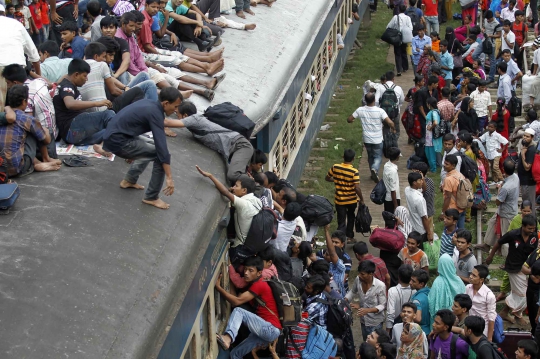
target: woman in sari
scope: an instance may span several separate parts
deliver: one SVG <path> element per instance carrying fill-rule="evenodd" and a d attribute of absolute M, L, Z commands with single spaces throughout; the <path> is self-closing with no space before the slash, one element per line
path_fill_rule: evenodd
<path fill-rule="evenodd" d="M 497 111 L 493 114 L 491 119 L 497 123 L 497 130 L 504 138 L 509 139 L 509 124 L 510 112 L 506 109 L 505 98 L 499 97 L 497 100 Z"/>
<path fill-rule="evenodd" d="M 478 128 L 478 119 L 477 114 L 473 107 L 475 103 L 471 97 L 465 97 L 461 103 L 460 109 L 457 114 L 457 122 L 459 131 L 468 131 L 472 135 L 476 135 Z"/>
<path fill-rule="evenodd" d="M 403 323 L 403 330 L 400 337 L 401 345 L 398 349 L 398 353 L 396 359 L 424 359 L 424 339 L 425 335 L 421 328 L 419 324 L 415 323 Z"/>
<path fill-rule="evenodd" d="M 413 107 L 414 103 L 413 98 L 414 93 L 419 90 L 424 86 L 424 80 L 422 76 L 416 75 L 414 80 L 415 86 L 409 89 L 406 95 L 405 100 L 408 104 L 407 108 L 404 112 L 402 116 L 402 122 L 405 129 L 409 138 L 409 143 L 412 143 L 413 140 L 417 141 L 421 139 L 421 133 L 420 122 L 418 118 L 419 114 L 414 114 Z"/>
<path fill-rule="evenodd" d="M 448 254 L 444 254 L 439 258 L 438 267 L 439 276 L 434 281 L 428 296 L 429 306 L 429 311 L 431 315 L 431 322 L 433 322 L 436 313 L 441 309 L 451 309 L 454 302 L 454 298 L 457 294 L 461 294 L 465 293 L 465 286 L 462 280 L 457 275 L 453 259 Z"/>

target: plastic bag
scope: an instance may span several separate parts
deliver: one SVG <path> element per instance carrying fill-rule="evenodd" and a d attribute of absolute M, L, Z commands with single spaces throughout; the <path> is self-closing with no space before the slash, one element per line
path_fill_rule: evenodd
<path fill-rule="evenodd" d="M 429 266 L 429 270 L 436 270 L 438 266 L 438 263 L 440 255 L 441 241 L 439 240 L 434 240 L 434 241 L 430 243 L 429 241 L 424 242 L 423 245 L 423 250 L 426 254 L 428 258 Z"/>

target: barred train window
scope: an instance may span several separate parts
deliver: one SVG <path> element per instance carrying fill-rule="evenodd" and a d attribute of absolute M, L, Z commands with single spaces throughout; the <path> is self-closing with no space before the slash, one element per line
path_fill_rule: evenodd
<path fill-rule="evenodd" d="M 209 320 L 210 322 L 210 301 L 207 297 L 206 302 L 200 317 L 200 329 L 201 351 L 201 357 L 202 359 L 206 358 L 209 353 L 210 345 Z"/>

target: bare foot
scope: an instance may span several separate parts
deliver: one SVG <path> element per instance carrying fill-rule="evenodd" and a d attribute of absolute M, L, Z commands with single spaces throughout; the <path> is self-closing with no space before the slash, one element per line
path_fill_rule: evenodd
<path fill-rule="evenodd" d="M 46 163 L 44 162 L 48 163 L 51 163 L 61 165 L 62 163 L 63 162 L 59 159 L 55 159 L 48 157 L 46 160 L 44 157 L 43 162 Z"/>
<path fill-rule="evenodd" d="M 190 98 L 193 93 L 193 90 L 187 90 L 185 91 L 180 91 L 184 99 Z M 171 137 L 175 137 L 177 136 L 173 136 Z"/>
<path fill-rule="evenodd" d="M 219 59 L 221 60 L 215 62 L 211 64 L 210 65 L 207 71 L 208 76 L 212 76 L 224 69 L 224 61 L 223 59 Z"/>
<path fill-rule="evenodd" d="M 251 15 L 255 15 L 255 14 L 252 10 L 248 9 L 244 10 L 245 12 Z"/>
<path fill-rule="evenodd" d="M 218 50 L 213 52 L 209 53 L 209 62 L 213 62 L 217 61 L 221 59 L 223 55 L 224 48 L 222 48 Z"/>
<path fill-rule="evenodd" d="M 165 127 L 164 129 L 166 136 L 171 137 L 177 137 L 177 134 L 170 129 L 171 128 Z"/>
<path fill-rule="evenodd" d="M 256 24 L 246 24 L 245 26 L 245 30 L 254 30 L 256 28 Z"/>
<path fill-rule="evenodd" d="M 516 319 L 516 323 L 521 326 L 525 326 L 529 323 L 522 317 L 515 317 Z"/>
<path fill-rule="evenodd" d="M 161 209 L 165 209 L 165 210 L 170 208 L 170 204 L 167 203 L 158 198 L 159 199 L 153 200 L 143 200 L 143 203 L 151 205 Z"/>
<path fill-rule="evenodd" d="M 508 314 L 500 313 L 500 315 L 502 319 L 507 321 L 513 324 L 515 324 L 515 322 L 514 318 L 510 317 Z"/>
<path fill-rule="evenodd" d="M 36 172 L 41 172 L 56 171 L 60 169 L 61 167 L 61 165 L 56 163 L 44 162 L 34 163 L 34 168 Z"/>
<path fill-rule="evenodd" d="M 237 16 L 243 19 L 247 18 L 246 17 L 243 11 L 237 11 L 236 14 Z"/>
<path fill-rule="evenodd" d="M 256 7 L 257 6 L 257 2 L 253 0 L 250 1 L 250 6 Z"/>
<path fill-rule="evenodd" d="M 123 180 L 120 182 L 120 186 L 123 190 L 124 189 L 132 188 L 140 190 L 144 189 L 144 186 L 140 185 L 136 183 L 131 183 L 125 180 Z"/>
<path fill-rule="evenodd" d="M 102 145 L 94 144 L 93 147 L 94 151 L 99 154 L 103 156 L 108 158 L 112 156 L 112 154 L 111 153 L 104 150 Z"/>

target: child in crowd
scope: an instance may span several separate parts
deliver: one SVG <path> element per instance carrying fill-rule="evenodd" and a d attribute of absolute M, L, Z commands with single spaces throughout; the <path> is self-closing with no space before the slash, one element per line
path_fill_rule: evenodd
<path fill-rule="evenodd" d="M 521 340 L 517 343 L 518 347 L 518 349 L 515 354 L 516 354 L 516 359 L 535 359 L 538 353 L 538 346 L 534 341 L 530 339 L 525 339 L 527 340 Z"/>
<path fill-rule="evenodd" d="M 452 312 L 456 318 L 455 324 L 453 325 L 452 332 L 458 334 L 462 334 L 465 324 L 464 325 L 465 319 L 469 315 L 469 311 L 472 306 L 472 301 L 468 294 L 457 294 L 454 298 L 454 303 L 452 307 Z"/>
<path fill-rule="evenodd" d="M 59 58 L 63 58 L 84 59 L 84 51 L 87 44 L 87 41 L 77 34 L 80 32 L 76 23 L 72 21 L 66 21 L 62 23 L 60 28 L 62 43 L 60 47 L 61 51 Z"/>
<path fill-rule="evenodd" d="M 375 348 L 378 354 L 378 358 L 380 358 L 380 353 L 382 345 L 391 343 L 391 341 L 389 336 L 382 328 L 378 328 L 368 335 L 366 342 Z"/>
<path fill-rule="evenodd" d="M 344 281 L 345 283 L 346 268 L 344 264 L 342 259 L 343 255 L 343 250 L 339 247 L 335 246 L 329 231 L 330 225 L 325 226 L 325 231 L 327 248 L 323 254 L 324 259 L 330 264 L 330 268 L 329 272 L 337 288 L 332 288 L 335 289 L 343 296 L 346 294 Z"/>
<path fill-rule="evenodd" d="M 431 40 L 431 50 L 437 53 L 440 53 L 440 38 L 438 32 L 434 31 L 433 30 L 430 34 Z"/>
<path fill-rule="evenodd" d="M 386 328 L 389 334 L 390 333 L 394 324 L 401 323 L 403 318 L 398 314 L 402 309 L 402 307 L 405 302 L 409 302 L 416 291 L 410 287 L 411 276 L 414 269 L 410 265 L 404 264 L 398 269 L 398 277 L 399 283 L 397 286 L 391 287 L 388 291 L 387 320 L 386 318 Z"/>
<path fill-rule="evenodd" d="M 345 299 L 351 304 L 351 308 L 357 311 L 357 315 L 360 317 L 363 340 L 366 341 L 369 335 L 373 332 L 379 330 L 377 333 L 383 333 L 388 336 L 382 328 L 383 323 L 385 319 L 385 310 L 387 302 L 386 295 L 386 288 L 384 283 L 374 277 L 374 273 L 376 268 L 374 263 L 370 261 L 364 261 L 359 264 L 358 270 L 358 274 L 350 291 L 346 294 Z M 359 304 L 353 303 L 353 298 L 359 298 Z"/>
<path fill-rule="evenodd" d="M 492 341 L 494 332 L 495 322 L 497 318 L 496 303 L 496 299 L 494 294 L 490 288 L 486 284 L 487 278 L 489 274 L 489 268 L 485 265 L 476 265 L 472 271 L 470 277 L 470 284 L 466 286 L 465 294 L 473 301 L 468 315 L 475 316 L 480 316 L 485 322 L 484 334 L 489 341 Z"/>
<path fill-rule="evenodd" d="M 475 61 L 474 59 L 472 64 L 474 72 L 479 75 L 481 80 L 486 80 L 486 76 L 485 71 L 479 59 L 476 59 Z"/>
<path fill-rule="evenodd" d="M 6 17 L 10 18 L 14 18 L 15 8 L 16 7 L 12 4 L 6 4 L 5 8 L 6 10 Z"/>
<path fill-rule="evenodd" d="M 274 249 L 271 245 L 268 248 L 258 253 L 258 255 L 263 261 L 262 280 L 268 280 L 274 277 L 278 278 L 278 273 L 276 268 L 273 263 L 274 257 Z M 237 289 L 243 289 L 247 287 L 250 283 L 245 280 L 244 276 L 239 274 L 231 263 L 229 266 L 229 276 L 231 281 Z M 243 270 L 239 271 L 243 273 Z"/>
<path fill-rule="evenodd" d="M 473 269 L 477 264 L 476 258 L 473 252 L 469 248 L 472 240 L 472 236 L 471 232 L 465 229 L 459 229 L 454 236 L 455 240 L 454 242 L 456 247 L 453 254 L 453 258 L 454 264 L 456 268 L 456 273 L 466 285 L 470 283 L 469 277 Z"/>
<path fill-rule="evenodd" d="M 403 264 L 407 264 L 412 266 L 414 270 L 421 269 L 428 271 L 429 269 L 429 264 L 427 255 L 420 249 L 422 242 L 422 235 L 415 231 L 411 231 L 407 239 L 406 247 L 401 250 L 398 256 L 402 261 Z"/>
<path fill-rule="evenodd" d="M 455 346 L 455 357 L 451 357 L 451 344 L 452 338 L 455 334 L 451 331 L 453 326 L 456 321 L 456 316 L 448 309 L 440 309 L 435 316 L 433 326 L 434 338 L 430 340 L 431 359 L 442 358 L 463 359 L 467 359 L 469 355 L 469 346 L 466 341 L 458 337 Z"/>
<path fill-rule="evenodd" d="M 349 289 L 348 277 L 351 270 L 352 264 L 352 259 L 346 251 L 345 245 L 346 245 L 347 238 L 344 232 L 338 230 L 332 233 L 331 238 L 333 243 L 336 248 L 340 248 L 342 252 L 341 258 L 345 267 L 345 272 L 344 283 L 345 291 L 346 293 Z"/>
<path fill-rule="evenodd" d="M 488 131 L 483 134 L 479 139 L 484 143 L 487 151 L 486 156 L 489 161 L 492 174 L 492 183 L 501 181 L 504 179 L 500 169 L 499 162 L 504 148 L 508 143 L 509 141 L 496 131 L 497 122 L 490 121 L 487 127 Z"/>
<path fill-rule="evenodd" d="M 413 322 L 419 323 L 421 326 L 423 331 L 427 336 L 431 331 L 431 322 L 429 310 L 429 303 L 428 296 L 430 292 L 430 288 L 426 286 L 429 280 L 429 275 L 427 271 L 422 269 L 419 269 L 412 272 L 410 285 L 412 289 L 416 290 L 416 293 L 412 296 L 411 300 L 417 307 L 417 311 Z"/>
<path fill-rule="evenodd" d="M 441 242 L 440 255 L 447 254 L 453 256 L 455 245 L 453 241 L 453 237 L 457 230 L 457 222 L 460 215 L 457 209 L 450 208 L 445 211 L 443 220 L 444 224 L 444 228 L 441 237 Z"/>

